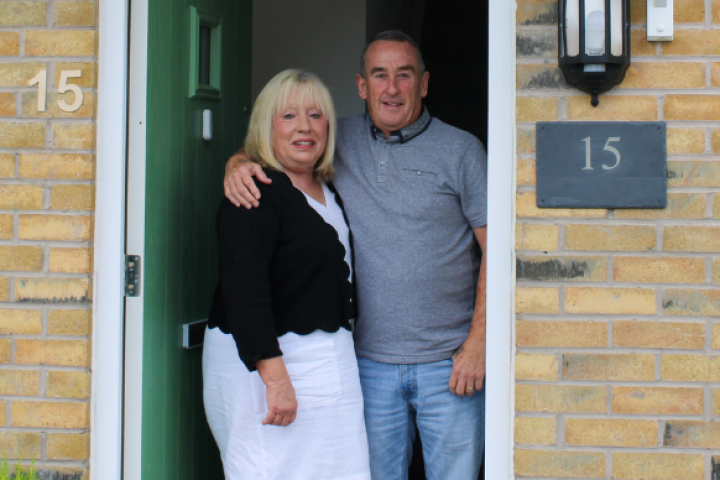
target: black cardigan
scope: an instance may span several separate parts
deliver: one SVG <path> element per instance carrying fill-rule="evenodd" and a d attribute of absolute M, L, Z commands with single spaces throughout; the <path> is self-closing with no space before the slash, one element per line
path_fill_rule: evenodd
<path fill-rule="evenodd" d="M 308 334 L 318 329 L 333 333 L 342 327 L 350 330 L 349 319 L 355 317 L 353 284 L 348 281 L 350 270 L 344 259 L 345 251 L 336 231 L 310 206 L 302 192 L 295 188 L 285 173 L 264 169 L 267 176 L 272 179 L 272 184 L 257 183 L 262 196 L 259 207 L 250 209 L 235 206 L 224 198 L 217 215 L 217 228 L 219 243 L 220 279 L 211 307 L 208 326 L 233 335 L 241 359 L 250 371 L 256 370 L 256 361 L 282 355 L 277 338 L 286 333 Z M 343 208 L 340 198 L 335 191 L 337 203 Z"/>

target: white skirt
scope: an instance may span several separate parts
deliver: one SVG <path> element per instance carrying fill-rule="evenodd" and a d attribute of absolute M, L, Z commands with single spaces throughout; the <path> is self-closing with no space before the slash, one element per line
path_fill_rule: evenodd
<path fill-rule="evenodd" d="M 370 480 L 367 440 L 363 412 L 363 403 L 358 370 L 351 333 L 342 328 L 333 334 L 318 330 L 308 335 L 298 335 L 291 332 L 279 337 L 280 348 L 297 397 L 298 409 L 296 420 L 286 428 L 261 424 L 267 413 L 266 388 L 257 371 L 250 373 L 240 360 L 233 337 L 215 328 L 206 330 L 203 355 L 203 376 L 205 413 L 221 454 L 226 480 Z"/>

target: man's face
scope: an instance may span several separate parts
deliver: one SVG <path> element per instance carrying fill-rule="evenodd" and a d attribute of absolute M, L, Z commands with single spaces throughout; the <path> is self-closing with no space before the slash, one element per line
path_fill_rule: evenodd
<path fill-rule="evenodd" d="M 366 101 L 370 116 L 374 124 L 388 137 L 392 131 L 399 130 L 415 122 L 422 114 L 422 100 L 427 94 L 429 76 L 428 71 L 421 75 L 418 56 L 412 45 L 406 42 L 392 41 L 376 41 L 368 48 L 366 55 L 365 76 L 358 75 L 356 79 L 360 97 Z"/>

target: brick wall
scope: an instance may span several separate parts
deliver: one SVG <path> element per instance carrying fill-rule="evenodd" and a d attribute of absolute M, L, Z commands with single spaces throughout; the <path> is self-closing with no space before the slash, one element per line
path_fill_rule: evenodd
<path fill-rule="evenodd" d="M 675 0 L 675 41 L 647 43 L 645 28 L 646 0 L 632 0 L 632 64 L 623 84 L 600 98 L 600 107 L 592 108 L 589 96 L 568 88 L 557 65 L 557 3 L 551 0 L 518 0 L 517 19 L 517 249 L 515 474 L 519 477 L 685 480 L 720 480 L 720 329 L 720 0 Z M 535 204 L 535 122 L 543 120 L 666 120 L 668 127 L 668 208 L 663 210 L 538 209 Z"/>
<path fill-rule="evenodd" d="M 92 0 L 70 1 L 0 0 L 0 450 L 10 458 L 36 459 L 41 469 L 61 472 L 58 478 L 81 478 L 86 473 L 88 453 L 90 359 L 92 236 L 96 66 L 96 3 Z M 69 80 L 83 88 L 84 103 L 74 112 L 63 111 L 56 101 L 74 102 L 74 93 L 58 94 L 61 71 L 82 70 L 82 77 Z M 47 70 L 47 111 L 38 111 L 38 86 L 30 87 L 27 83 L 43 69 Z"/>

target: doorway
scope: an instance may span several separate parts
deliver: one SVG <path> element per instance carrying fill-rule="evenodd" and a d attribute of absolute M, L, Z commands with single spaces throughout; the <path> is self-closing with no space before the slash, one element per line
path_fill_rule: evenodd
<path fill-rule="evenodd" d="M 143 202 L 141 246 L 135 247 L 128 231 L 128 255 L 142 252 L 144 279 L 142 297 L 128 298 L 126 361 L 136 366 L 125 371 L 129 404 L 140 409 L 126 418 L 131 433 L 126 440 L 126 475 L 136 470 L 140 475 L 125 478 L 174 478 L 180 471 L 183 478 L 222 478 L 214 445 L 204 422 L 200 393 L 199 350 L 181 349 L 181 324 L 204 318 L 215 277 L 213 212 L 222 193 L 219 188 L 224 160 L 242 143 L 251 97 L 249 79 L 258 60 L 250 67 L 250 36 L 260 25 L 252 25 L 251 0 L 148 0 L 147 74 L 143 165 Z M 389 27 L 407 31 L 422 47 L 432 83 L 426 103 L 434 116 L 473 133 L 485 142 L 487 138 L 487 29 L 487 3 L 456 0 L 402 0 L 395 2 L 368 0 L 365 5 L 365 28 L 355 31 L 357 47 L 346 46 L 342 53 L 356 67 L 364 40 Z M 188 92 L 188 71 L 192 47 L 189 38 L 191 6 L 206 14 L 210 23 L 222 17 L 223 37 L 231 42 L 223 48 L 220 98 L 192 97 Z M 350 66 L 348 75 L 326 80 L 335 96 L 349 83 L 354 90 L 355 67 Z M 211 110 L 215 118 L 215 136 L 210 142 L 202 139 L 202 110 Z M 414 480 L 425 479 L 419 442 L 412 468 Z M 309 35 L 325 36 L 321 43 L 334 38 L 332 29 L 309 30 Z M 294 19 L 292 10 L 275 10 L 275 26 L 284 18 Z M 346 113 L 355 113 L 360 107 L 348 100 Z M 277 68 L 306 67 L 296 62 Z"/>

